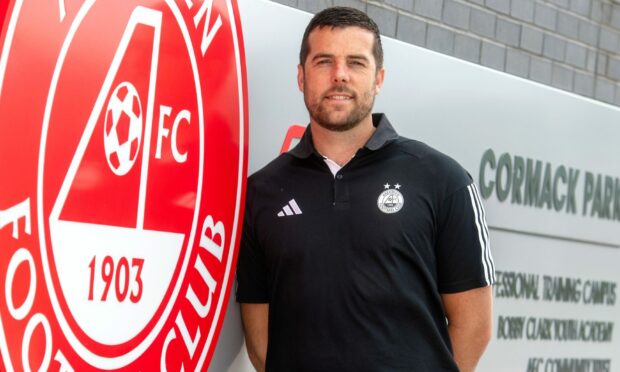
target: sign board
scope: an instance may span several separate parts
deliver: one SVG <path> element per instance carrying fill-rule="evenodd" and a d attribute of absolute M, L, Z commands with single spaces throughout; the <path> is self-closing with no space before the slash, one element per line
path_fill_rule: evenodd
<path fill-rule="evenodd" d="M 247 106 L 243 44 L 236 1 L 119 1 L 45 2 L 18 0 L 8 3 L 0 41 L 0 263 L 2 294 L 0 301 L 0 345 L 2 370 L 81 370 L 94 369 L 169 370 L 200 370 L 209 364 L 217 340 L 233 278 L 244 196 L 247 161 Z"/>

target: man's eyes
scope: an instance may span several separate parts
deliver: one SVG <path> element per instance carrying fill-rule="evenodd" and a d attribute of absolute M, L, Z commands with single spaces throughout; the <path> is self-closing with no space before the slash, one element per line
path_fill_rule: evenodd
<path fill-rule="evenodd" d="M 346 62 L 349 66 L 358 67 L 366 67 L 366 65 L 365 61 L 359 60 L 350 60 Z M 316 65 L 327 65 L 332 63 L 333 61 L 330 59 L 320 59 L 316 60 Z"/>

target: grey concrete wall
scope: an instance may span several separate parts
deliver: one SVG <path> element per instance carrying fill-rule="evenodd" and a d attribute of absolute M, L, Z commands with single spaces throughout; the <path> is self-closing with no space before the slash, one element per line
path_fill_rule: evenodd
<path fill-rule="evenodd" d="M 314 13 L 326 7 L 337 5 L 353 6 L 367 12 L 378 24 L 384 35 L 475 63 L 608 103 L 620 106 L 620 0 L 370 0 L 271 0 L 280 3 Z"/>

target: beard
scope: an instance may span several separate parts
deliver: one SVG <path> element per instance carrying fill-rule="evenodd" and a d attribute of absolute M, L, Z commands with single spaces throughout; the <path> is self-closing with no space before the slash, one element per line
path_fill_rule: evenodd
<path fill-rule="evenodd" d="M 318 125 L 328 130 L 336 132 L 343 132 L 354 128 L 360 124 L 364 118 L 370 114 L 374 103 L 375 96 L 374 89 L 362 93 L 361 97 L 344 85 L 339 85 L 320 96 L 319 100 L 315 102 L 309 102 L 308 92 L 304 92 L 304 101 L 311 117 Z M 351 96 L 353 103 L 353 107 L 350 112 L 342 117 L 337 118 L 342 111 L 336 111 L 328 107 L 323 103 L 325 98 L 329 95 L 335 93 L 345 93 Z"/>

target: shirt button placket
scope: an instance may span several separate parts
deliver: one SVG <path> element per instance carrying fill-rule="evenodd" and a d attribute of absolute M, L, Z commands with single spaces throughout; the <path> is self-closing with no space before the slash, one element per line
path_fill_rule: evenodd
<path fill-rule="evenodd" d="M 334 181 L 334 199 L 333 206 L 337 206 L 339 205 L 342 207 L 347 204 L 349 200 L 348 189 L 345 181 L 343 181 L 344 175 L 340 173 L 336 173 Z"/>

